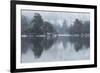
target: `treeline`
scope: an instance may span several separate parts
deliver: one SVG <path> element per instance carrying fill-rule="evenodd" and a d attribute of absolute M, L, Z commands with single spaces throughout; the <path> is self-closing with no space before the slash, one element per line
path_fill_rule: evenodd
<path fill-rule="evenodd" d="M 43 20 L 42 16 L 38 13 L 35 13 L 31 21 L 32 22 L 28 22 L 25 16 L 23 15 L 20 17 L 22 18 L 21 21 L 21 33 L 24 34 L 39 34 L 37 35 L 42 34 L 49 34 L 47 33 L 56 34 L 90 34 L 90 22 L 88 21 L 84 21 L 77 19 L 75 19 L 74 23 L 73 21 L 69 28 L 67 25 L 67 21 L 65 20 L 63 21 L 62 26 L 60 26 L 57 24 L 53 24 L 49 22 Z"/>
<path fill-rule="evenodd" d="M 69 31 L 68 29 L 69 34 L 89 34 L 90 32 L 90 22 L 88 21 L 83 22 L 78 19 L 76 19 L 73 24 L 69 29 Z"/>
<path fill-rule="evenodd" d="M 55 33 L 56 31 L 51 23 L 43 20 L 41 15 L 39 13 L 35 13 L 30 23 L 27 25 L 30 25 L 26 28 L 24 27 L 23 29 L 23 26 L 25 26 L 27 22 L 24 23 L 23 18 L 22 21 L 22 34 L 38 34 L 36 35 L 42 34 L 51 33 Z M 25 16 L 21 16 L 24 17 L 25 20 Z"/>

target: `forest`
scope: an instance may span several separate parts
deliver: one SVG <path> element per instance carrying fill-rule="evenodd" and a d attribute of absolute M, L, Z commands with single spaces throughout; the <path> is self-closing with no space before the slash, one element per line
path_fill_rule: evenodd
<path fill-rule="evenodd" d="M 68 14 L 66 13 L 63 14 L 63 12 L 60 16 L 58 15 L 60 18 L 61 16 L 60 20 L 57 16 L 57 15 L 55 12 L 54 14 L 50 12 L 51 13 L 48 13 L 44 12 L 44 15 L 41 11 L 40 13 L 36 12 L 36 13 L 33 11 L 30 16 L 29 16 L 27 11 L 26 10 L 27 14 L 26 15 L 24 14 L 21 15 L 21 48 L 22 56 L 25 56 L 29 59 L 22 57 L 23 62 L 27 62 L 29 60 L 28 62 L 34 61 L 38 62 L 37 61 L 37 60 L 40 61 L 57 61 L 58 59 L 61 60 L 76 60 L 76 58 L 80 60 L 81 59 L 89 59 L 89 55 L 90 41 L 90 23 L 89 18 L 87 15 L 88 19 L 82 18 L 80 20 L 80 17 L 85 17 L 85 15 L 84 14 L 76 15 L 79 13 L 70 13 L 73 15 L 69 15 L 70 17 L 68 18 Z M 53 24 L 51 21 L 52 19 L 54 22 Z M 70 23 L 67 22 L 70 21 Z M 86 51 L 86 52 L 83 51 L 87 50 Z M 59 23 L 56 22 L 58 21 Z M 59 22 L 62 21 L 61 23 Z M 29 55 L 30 53 L 30 57 Z M 71 17 L 73 18 L 70 18 Z"/>
<path fill-rule="evenodd" d="M 26 16 L 22 15 L 21 16 L 21 34 L 24 35 L 34 35 L 32 36 L 39 35 L 50 35 L 57 34 L 55 35 L 62 34 L 69 35 L 67 34 L 72 35 L 88 35 L 89 37 L 90 31 L 90 21 L 83 21 L 77 18 L 70 24 L 72 26 L 67 26 L 67 20 L 64 19 L 62 25 L 63 26 L 58 26 L 57 24 L 53 24 L 48 21 L 46 21 L 42 18 L 41 14 L 37 13 L 34 13 L 34 15 L 30 22 L 28 21 Z"/>

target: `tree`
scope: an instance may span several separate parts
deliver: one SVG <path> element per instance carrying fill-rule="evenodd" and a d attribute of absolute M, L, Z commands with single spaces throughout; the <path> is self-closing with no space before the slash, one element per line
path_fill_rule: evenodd
<path fill-rule="evenodd" d="M 80 20 L 76 19 L 74 23 L 74 28 L 73 29 L 74 31 L 73 32 L 77 34 L 81 34 L 82 24 L 82 22 Z"/>
<path fill-rule="evenodd" d="M 25 34 L 25 32 L 28 26 L 28 23 L 26 17 L 23 15 L 21 15 L 21 34 Z"/>
<path fill-rule="evenodd" d="M 26 31 L 27 34 L 30 34 L 37 35 L 51 33 L 55 33 L 56 31 L 53 26 L 54 25 L 49 22 L 45 21 L 43 21 L 42 17 L 39 13 L 35 13 L 30 24 L 30 26 Z"/>
<path fill-rule="evenodd" d="M 40 28 L 43 24 L 43 20 L 40 14 L 39 13 L 35 13 L 32 21 L 33 27 L 32 28 L 32 32 L 38 34 L 43 34 Z"/>
<path fill-rule="evenodd" d="M 45 33 L 54 33 L 55 31 L 51 23 L 50 22 L 46 22 L 45 20 L 43 27 L 44 30 L 42 31 Z"/>
<path fill-rule="evenodd" d="M 62 30 L 62 34 L 68 33 L 67 32 L 67 28 L 68 30 L 67 25 L 67 21 L 65 19 L 63 22 Z"/>
<path fill-rule="evenodd" d="M 24 31 L 27 35 L 30 34 L 42 34 L 42 30 L 41 32 L 40 28 L 43 24 L 43 20 L 40 14 L 39 13 L 35 13 L 29 25 L 28 24 L 28 28 Z"/>
<path fill-rule="evenodd" d="M 76 19 L 73 24 L 69 29 L 69 33 L 72 34 L 81 34 L 82 33 L 82 29 L 81 31 L 83 24 L 81 23 L 83 22 L 78 19 Z"/>
<path fill-rule="evenodd" d="M 82 32 L 82 33 L 86 34 L 84 33 L 90 34 L 90 22 L 89 21 L 85 21 L 83 25 Z"/>

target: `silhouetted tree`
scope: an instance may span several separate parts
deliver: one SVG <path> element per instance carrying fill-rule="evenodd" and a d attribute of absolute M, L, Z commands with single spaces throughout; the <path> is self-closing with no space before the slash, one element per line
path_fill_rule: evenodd
<path fill-rule="evenodd" d="M 84 33 L 90 34 L 90 22 L 89 21 L 85 21 L 83 25 L 82 32 L 82 33 L 86 34 Z"/>
<path fill-rule="evenodd" d="M 25 34 L 25 32 L 28 26 L 28 23 L 26 17 L 27 16 L 21 15 L 21 34 Z"/>
<path fill-rule="evenodd" d="M 90 32 L 90 22 L 89 21 L 85 21 L 83 22 L 78 19 L 76 19 L 72 26 L 68 29 L 69 33 L 72 34 L 80 34 L 78 35 L 85 34 L 89 34 Z"/>
<path fill-rule="evenodd" d="M 27 30 L 26 28 L 26 33 L 29 34 L 36 34 L 36 35 L 50 33 L 55 33 L 56 31 L 51 23 L 46 21 L 43 21 L 42 17 L 39 13 L 35 13 L 30 24 L 31 25 L 33 26 L 30 26 Z"/>
<path fill-rule="evenodd" d="M 32 32 L 38 34 L 42 34 L 42 32 L 40 28 L 43 24 L 43 20 L 40 14 L 39 13 L 35 13 L 32 21 L 33 27 L 32 28 Z"/>
<path fill-rule="evenodd" d="M 67 21 L 65 19 L 63 22 L 62 30 L 62 34 L 66 34 L 67 32 L 68 27 L 67 26 Z"/>
<path fill-rule="evenodd" d="M 53 26 L 50 22 L 46 22 L 46 20 L 43 25 L 42 27 L 41 25 L 41 29 L 44 34 L 51 33 L 55 33 L 56 30 L 55 30 Z"/>
<path fill-rule="evenodd" d="M 45 38 L 37 37 L 39 38 L 35 37 L 32 41 L 32 43 L 34 46 L 32 49 L 33 52 L 35 56 L 35 58 L 39 58 L 43 52 L 45 50 L 49 50 L 50 48 L 50 46 L 51 48 L 56 39 L 48 39 L 44 37 Z"/>

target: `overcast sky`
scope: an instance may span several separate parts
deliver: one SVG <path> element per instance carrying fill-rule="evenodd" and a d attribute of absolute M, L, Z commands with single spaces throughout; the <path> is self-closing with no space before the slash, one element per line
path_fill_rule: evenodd
<path fill-rule="evenodd" d="M 87 21 L 88 20 L 89 22 L 90 18 L 90 14 L 88 13 L 84 13 L 76 12 L 78 13 L 74 12 L 57 12 L 45 11 L 41 11 L 27 10 L 22 10 L 22 15 L 26 16 L 28 20 L 31 20 L 34 15 L 34 13 L 39 13 L 42 17 L 44 21 L 48 21 L 52 23 L 53 24 L 59 25 L 62 26 L 63 21 L 66 20 L 67 21 L 67 25 L 70 26 L 72 23 L 73 25 L 73 23 L 75 20 L 77 18 L 83 21 Z"/>

